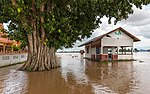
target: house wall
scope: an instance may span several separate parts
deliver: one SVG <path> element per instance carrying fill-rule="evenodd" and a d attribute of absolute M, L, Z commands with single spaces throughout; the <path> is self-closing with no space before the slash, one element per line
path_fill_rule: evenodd
<path fill-rule="evenodd" d="M 111 37 L 106 37 L 106 36 L 101 39 L 101 45 L 104 46 L 133 46 L 133 39 L 124 33 L 125 32 L 119 31 L 122 33 L 119 35 L 115 34 L 115 32 L 110 33 L 109 36 Z"/>
<path fill-rule="evenodd" d="M 91 49 L 91 54 L 96 54 L 96 47 L 92 48 Z"/>
<path fill-rule="evenodd" d="M 96 47 L 93 47 L 93 49 L 90 45 L 86 45 L 85 48 L 85 57 L 90 58 L 91 58 L 92 53 L 93 54 L 96 54 Z M 89 47 L 89 53 L 87 53 L 86 48 L 87 47 Z"/>
<path fill-rule="evenodd" d="M 93 54 L 96 54 L 96 47 L 93 48 L 89 47 L 89 53 L 86 52 L 85 55 L 85 57 L 91 58 L 92 53 Z"/>
<path fill-rule="evenodd" d="M 124 59 L 122 60 L 129 59 L 133 59 L 133 55 L 118 55 L 118 59 L 121 59 L 119 60 Z"/>
<path fill-rule="evenodd" d="M 89 44 L 87 45 L 85 45 L 85 57 L 90 58 L 91 58 L 91 45 Z M 87 53 L 87 48 L 89 48 L 89 53 Z"/>
<path fill-rule="evenodd" d="M 110 51 L 111 54 L 116 54 L 116 48 L 112 48 L 114 47 L 110 48 L 103 48 L 103 54 L 109 54 L 108 49 L 111 49 L 111 53 Z"/>

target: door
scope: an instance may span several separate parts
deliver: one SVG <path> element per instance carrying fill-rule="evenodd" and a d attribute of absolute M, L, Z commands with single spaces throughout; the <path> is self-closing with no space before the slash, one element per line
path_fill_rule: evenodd
<path fill-rule="evenodd" d="M 112 60 L 112 49 L 108 49 L 108 60 Z"/>

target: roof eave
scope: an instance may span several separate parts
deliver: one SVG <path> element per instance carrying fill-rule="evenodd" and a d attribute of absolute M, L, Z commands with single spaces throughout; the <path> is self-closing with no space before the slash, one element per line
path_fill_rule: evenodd
<path fill-rule="evenodd" d="M 94 41 L 90 41 L 92 42 L 85 43 L 78 46 L 79 47 L 81 47 L 88 44 L 92 43 Z"/>

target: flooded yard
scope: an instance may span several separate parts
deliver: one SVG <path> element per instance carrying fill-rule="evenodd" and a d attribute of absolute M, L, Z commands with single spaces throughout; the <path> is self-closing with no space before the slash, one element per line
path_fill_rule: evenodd
<path fill-rule="evenodd" d="M 61 68 L 50 70 L 52 71 L 40 72 L 29 72 L 19 71 L 16 69 L 22 65 L 17 65 L 9 67 L 1 68 L 0 69 L 0 94 L 149 94 L 150 90 L 150 53 L 144 53 L 138 52 L 140 53 L 134 53 L 134 58 L 138 59 L 136 61 L 122 62 L 104 63 L 88 61 L 81 58 L 80 54 L 73 54 L 69 53 L 65 54 L 64 53 L 60 54 L 58 54 L 61 58 Z M 144 61 L 145 62 L 140 62 L 140 61 Z"/>

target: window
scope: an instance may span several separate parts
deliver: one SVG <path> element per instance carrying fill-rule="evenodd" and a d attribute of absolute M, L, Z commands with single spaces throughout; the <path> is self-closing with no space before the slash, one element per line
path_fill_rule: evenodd
<path fill-rule="evenodd" d="M 9 56 L 4 56 L 3 55 L 2 60 L 9 60 Z"/>
<path fill-rule="evenodd" d="M 13 56 L 13 59 L 18 59 L 18 56 Z"/>
<path fill-rule="evenodd" d="M 25 58 L 25 55 L 21 55 L 21 58 Z"/>
<path fill-rule="evenodd" d="M 96 48 L 96 54 L 100 54 L 100 48 Z"/>

